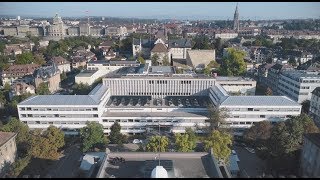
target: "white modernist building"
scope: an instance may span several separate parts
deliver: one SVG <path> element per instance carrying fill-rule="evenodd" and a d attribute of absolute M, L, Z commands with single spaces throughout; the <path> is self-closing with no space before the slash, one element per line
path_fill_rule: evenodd
<path fill-rule="evenodd" d="M 273 122 L 284 120 L 290 115 L 299 115 L 301 110 L 301 105 L 283 96 L 229 96 L 227 92 L 223 87 L 219 85 L 217 79 L 194 74 L 187 74 L 181 75 L 175 74 L 173 68 L 164 66 L 160 67 L 149 66 L 148 64 L 137 67 L 124 67 L 111 74 L 110 72 L 103 80 L 103 84 L 98 85 L 89 95 L 40 95 L 31 97 L 20 103 L 18 106 L 19 117 L 22 122 L 27 123 L 30 128 L 45 128 L 52 124 L 68 132 L 84 127 L 87 121 L 95 121 L 103 124 L 105 134 L 110 134 L 110 127 L 116 122 L 120 123 L 122 133 L 130 134 L 143 133 L 151 128 L 159 126 L 169 128 L 171 132 L 185 132 L 186 127 L 194 128 L 199 133 L 203 132 L 201 129 L 209 125 L 208 117 L 208 105 L 212 104 L 220 108 L 228 108 L 230 117 L 227 123 L 232 127 L 241 129 L 249 127 L 256 122 L 264 120 L 269 120 Z M 237 84 L 238 80 L 233 82 L 233 84 Z M 243 86 L 240 82 L 237 86 Z"/>
<path fill-rule="evenodd" d="M 318 72 L 302 71 L 293 70 L 291 71 L 285 71 L 280 74 L 280 76 L 278 88 L 278 92 L 280 95 L 284 95 L 300 103 L 301 103 L 305 100 L 310 100 L 311 98 L 311 93 L 315 88 L 320 86 L 320 73 Z"/>

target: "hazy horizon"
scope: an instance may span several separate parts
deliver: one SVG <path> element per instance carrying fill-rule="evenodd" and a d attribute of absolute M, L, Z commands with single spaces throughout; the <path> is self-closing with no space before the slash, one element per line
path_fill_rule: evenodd
<path fill-rule="evenodd" d="M 195 20 L 220 20 L 232 20 L 237 2 L 153 2 L 75 2 L 0 2 L 0 9 L 1 15 L 16 16 L 24 17 L 22 16 L 45 17 L 53 17 L 57 12 L 62 17 L 74 17 L 95 16 L 102 16 L 118 18 L 130 18 L 153 19 L 175 19 L 180 20 L 184 19 Z M 255 20 L 266 20 L 289 19 L 306 19 L 310 18 L 317 19 L 320 17 L 320 2 L 238 2 L 239 10 L 239 19 L 244 20 L 248 19 Z"/>

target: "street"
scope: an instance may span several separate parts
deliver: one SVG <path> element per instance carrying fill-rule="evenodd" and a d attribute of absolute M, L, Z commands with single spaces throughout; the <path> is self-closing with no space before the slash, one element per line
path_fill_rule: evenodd
<path fill-rule="evenodd" d="M 234 146 L 233 148 L 236 152 L 240 160 L 239 165 L 240 171 L 243 172 L 241 173 L 250 177 L 256 177 L 260 175 L 260 176 L 264 173 L 266 174 L 265 170 L 266 165 L 264 161 L 259 158 L 255 153 L 251 153 L 243 147 L 238 146 Z"/>
<path fill-rule="evenodd" d="M 75 146 L 77 145 L 74 145 L 69 148 L 65 150 L 64 154 L 65 156 L 60 158 L 58 162 L 51 167 L 49 168 L 51 169 L 47 175 L 47 177 L 56 178 L 73 178 L 77 176 L 77 174 L 80 164 L 78 160 L 79 160 L 82 155 L 82 152 Z"/>

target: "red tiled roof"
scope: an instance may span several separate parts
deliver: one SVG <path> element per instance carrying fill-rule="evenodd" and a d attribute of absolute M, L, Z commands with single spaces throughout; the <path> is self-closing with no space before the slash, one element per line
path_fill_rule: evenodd
<path fill-rule="evenodd" d="M 167 48 L 164 44 L 160 43 L 157 43 L 151 51 L 152 52 L 168 52 Z"/>

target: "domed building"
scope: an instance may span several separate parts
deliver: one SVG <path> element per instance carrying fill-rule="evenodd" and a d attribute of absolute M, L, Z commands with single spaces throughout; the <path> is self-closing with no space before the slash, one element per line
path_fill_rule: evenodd
<path fill-rule="evenodd" d="M 163 166 L 157 166 L 152 170 L 151 174 L 151 178 L 168 178 L 168 174 L 166 170 L 165 170 Z"/>
<path fill-rule="evenodd" d="M 64 32 L 66 31 L 64 27 L 64 24 L 61 18 L 57 13 L 53 19 L 53 24 L 48 27 L 48 36 L 54 37 L 59 39 L 63 39 L 66 33 Z"/>

